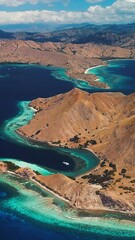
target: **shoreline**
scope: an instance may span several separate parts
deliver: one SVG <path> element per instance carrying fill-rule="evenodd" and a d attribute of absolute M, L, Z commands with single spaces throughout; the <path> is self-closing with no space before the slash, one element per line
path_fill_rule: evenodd
<path fill-rule="evenodd" d="M 38 144 L 39 142 L 39 145 L 43 143 L 46 144 L 51 147 L 56 147 L 60 149 L 64 149 L 64 147 L 59 147 L 59 145 L 55 144 L 50 143 L 52 142 L 41 142 L 37 140 L 31 139 L 30 137 L 24 136 L 22 132 L 21 132 L 18 130 L 20 129 L 16 130 L 16 133 L 22 137 L 23 138 L 27 140 L 27 139 L 34 142 Z M 99 161 L 98 165 L 92 169 L 88 171 L 87 171 L 84 173 L 77 176 L 76 178 L 78 178 L 90 173 L 92 172 L 90 171 L 96 170 L 99 166 L 101 162 L 101 160 L 98 156 L 94 151 L 89 149 L 90 148 L 86 148 L 81 150 L 86 150 L 93 154 Z M 35 112 L 35 115 L 38 111 L 33 107 L 30 107 L 28 104 L 28 107 L 32 108 Z M 68 147 L 68 149 L 72 150 L 73 149 L 75 148 Z M 78 147 L 77 149 L 79 149 Z"/>
<path fill-rule="evenodd" d="M 27 106 L 23 104 L 18 104 L 19 108 L 21 108 L 21 112 L 19 109 L 19 113 L 14 117 L 8 120 L 14 121 L 12 122 L 12 126 L 14 125 L 13 129 L 10 130 L 9 125 L 10 125 L 10 121 L 7 122 L 7 119 L 6 121 L 8 125 L 8 129 L 6 129 L 6 125 L 4 125 L 6 132 L 3 134 L 5 135 L 12 138 L 13 140 L 18 142 L 19 140 L 19 144 L 27 144 L 33 147 L 39 147 L 43 148 L 45 147 L 50 148 L 57 151 L 57 150 L 61 153 L 66 156 L 66 155 L 72 158 L 74 162 L 74 158 L 79 160 L 81 158 L 77 152 L 75 151 L 81 150 L 79 151 L 83 150 L 83 149 L 75 148 L 70 148 L 72 147 L 65 148 L 64 146 L 60 147 L 60 146 L 56 144 L 52 144 L 51 142 L 47 142 L 43 141 L 42 142 L 26 136 L 20 131 L 17 129 L 21 127 L 22 126 L 16 126 L 16 122 L 13 120 L 17 117 L 21 117 L 22 116 L 23 108 L 25 109 L 26 106 L 27 110 L 27 117 L 29 113 L 28 111 L 32 109 L 35 113 L 31 119 L 29 119 L 29 123 L 34 116 L 35 118 L 35 116 L 38 111 L 35 111 L 36 110 L 35 108 L 31 108 L 31 106 L 29 106 L 30 102 L 31 101 L 28 101 Z M 82 164 L 84 161 L 83 168 L 84 169 L 83 171 L 84 173 L 82 173 L 80 168 L 77 170 L 74 171 L 77 173 L 73 174 L 72 175 L 72 170 L 71 172 L 67 170 L 68 171 L 63 171 L 63 174 L 66 174 L 67 176 L 78 177 L 82 175 L 82 174 L 85 175 L 85 172 L 86 173 L 93 170 L 95 167 L 92 167 L 92 169 L 90 165 L 90 171 L 89 169 L 85 171 L 85 168 L 89 167 L 87 157 L 85 161 L 85 155 L 83 160 L 83 157 L 82 160 Z M 84 149 L 85 150 L 83 151 L 87 151 L 95 157 L 97 157 L 96 158 L 98 162 L 96 166 L 97 167 L 100 163 L 100 160 L 98 156 L 92 151 L 88 149 Z M 72 150 L 76 152 L 72 156 Z M 46 167 L 45 167 L 49 172 L 50 170 L 50 169 Z M 53 170 L 54 173 L 58 172 L 56 171 L 58 170 Z M 11 130 L 12 135 L 11 137 L 10 134 L 11 136 L 10 132 Z M 23 127 L 24 125 L 24 124 L 22 125 Z M 14 132 L 15 134 L 12 133 Z M 21 138 L 16 138 L 19 137 Z M 91 157 L 93 156 L 88 156 Z M 17 121 L 19 121 L 18 119 Z M 77 155 L 75 154 L 77 153 Z"/>
<path fill-rule="evenodd" d="M 41 188 L 55 196 L 61 200 L 67 203 L 71 206 L 73 205 L 70 205 L 70 201 L 64 198 L 48 188 L 39 182 L 32 178 L 28 178 L 29 180 L 33 182 Z M 0 171 L 0 174 L 10 174 L 15 176 L 21 178 L 25 179 L 25 177 L 21 176 L 18 174 L 12 171 L 8 170 L 6 171 L 1 173 Z M 2 161 L 0 160 L 0 162 L 4 162 Z M 17 166 L 16 163 L 15 165 Z"/>
<path fill-rule="evenodd" d="M 104 65 L 99 65 L 92 67 L 91 67 L 87 69 L 86 69 L 84 73 L 86 74 L 90 74 L 88 72 L 93 69 L 106 66 L 106 64 Z M 110 59 L 110 61 L 111 61 L 111 60 Z"/>
<path fill-rule="evenodd" d="M 104 89 L 111 89 L 111 87 L 107 84 L 103 82 L 100 81 L 100 78 L 97 78 L 96 75 L 97 74 L 89 73 L 90 70 L 102 67 L 108 66 L 108 63 L 106 63 L 110 60 L 107 60 L 108 61 L 104 63 L 106 64 L 100 65 L 96 65 L 98 66 L 91 67 L 85 70 L 84 74 L 89 75 L 91 75 L 95 76 L 96 80 L 95 78 L 95 82 L 102 83 L 106 85 L 106 88 Z M 109 61 L 114 61 L 112 60 L 114 59 L 111 60 Z"/>
<path fill-rule="evenodd" d="M 46 186 L 41 183 L 33 177 L 26 177 L 22 176 L 19 174 L 15 172 L 10 170 L 5 170 L 7 171 L 0 172 L 0 174 L 10 174 L 17 177 L 24 179 L 27 179 L 34 183 L 40 188 L 46 191 L 47 192 L 52 194 L 52 198 L 53 196 L 55 197 L 66 203 L 68 203 L 71 208 L 77 210 L 77 211 L 81 211 L 88 214 L 94 213 L 98 217 L 100 217 L 100 213 L 107 213 L 109 214 L 114 213 L 123 214 L 125 216 L 129 215 L 134 217 L 135 216 L 135 212 L 127 211 L 120 211 L 113 209 L 108 209 L 105 207 L 102 208 L 100 207 L 96 209 L 93 208 L 89 209 L 78 208 L 71 203 L 71 201 L 63 197 L 56 192 L 50 189 Z M 91 187 L 93 188 L 92 184 Z M 4 162 L 2 161 L 0 161 L 0 162 Z M 17 166 L 16 163 L 15 166 Z M 104 218 L 104 217 L 105 216 L 101 217 Z"/>
<path fill-rule="evenodd" d="M 59 145 L 55 144 L 50 143 L 52 142 L 42 141 L 42 142 L 31 138 L 26 136 L 21 132 L 18 130 L 20 129 L 16 130 L 16 133 L 20 136 L 25 140 L 30 141 L 31 144 L 32 142 L 44 148 L 45 146 L 42 145 L 47 145 L 48 147 L 53 148 L 57 147 L 59 149 L 63 151 L 64 149 L 75 150 L 73 149 L 79 150 L 79 148 L 73 148 L 69 147 L 67 148 L 63 147 L 59 147 Z M 100 163 L 100 159 L 97 154 L 93 153 L 95 152 L 87 148 L 85 149 L 80 149 L 85 151 L 86 150 L 95 156 L 99 161 L 98 165 L 90 170 L 89 170 L 82 174 L 80 174 L 74 177 L 77 178 L 78 178 L 85 175 L 89 173 L 98 167 Z M 69 156 L 71 155 L 70 153 L 68 154 L 67 152 L 63 152 L 66 153 L 64 154 Z M 82 158 L 80 157 L 76 156 L 78 157 L 75 156 L 77 158 Z M 58 170 L 53 170 L 54 172 Z M 71 156 L 72 157 L 74 158 L 74 156 Z M 66 171 L 65 174 L 67 173 Z M 64 175 L 64 172 L 63 173 Z M 70 177 L 70 174 L 69 175 Z"/>
<path fill-rule="evenodd" d="M 99 166 L 102 160 L 103 163 L 103 160 L 106 159 L 106 154 L 104 155 L 104 159 L 102 153 L 101 155 L 99 154 L 101 157 L 102 158 L 97 160 L 101 160 L 97 166 L 94 166 L 93 170 L 92 168 L 88 169 L 88 171 L 85 169 L 84 173 L 79 174 L 77 177 L 78 183 L 86 184 L 90 183 L 94 183 L 99 185 L 99 187 L 101 186 L 104 193 L 105 193 L 105 197 L 106 196 L 110 194 L 111 197 L 114 192 L 115 200 L 116 202 L 117 196 L 115 196 L 115 191 L 117 188 L 120 200 L 121 202 L 122 198 L 121 195 L 126 194 L 125 191 L 127 187 L 130 190 L 131 183 L 130 182 L 128 186 L 124 185 L 123 189 L 122 190 L 120 189 L 119 191 L 119 187 L 120 183 L 114 185 L 115 181 L 118 182 L 119 177 L 118 173 L 119 174 L 122 168 L 120 169 L 118 165 L 115 175 L 114 173 L 115 177 L 114 178 L 109 176 L 109 180 L 106 180 L 106 183 L 102 182 L 103 177 L 100 181 L 93 181 L 95 175 L 96 176 L 97 174 L 97 179 L 99 174 L 100 176 L 100 169 L 102 173 L 104 176 L 104 172 L 107 171 L 106 169 L 109 169 L 110 172 L 111 171 L 110 168 L 112 168 L 113 167 L 109 165 L 110 163 L 108 160 L 106 163 L 106 167 L 104 168 L 100 168 L 100 166 Z M 30 135 L 27 136 L 28 132 L 26 131 L 25 130 L 23 135 L 23 129 L 24 128 L 20 129 L 19 134 L 21 133 L 21 136 L 27 139 L 29 139 L 33 141 L 33 142 L 37 142 L 38 144 L 42 141 L 43 145 L 45 143 L 44 140 L 46 138 L 42 139 L 42 137 L 40 142 L 38 139 L 32 139 L 29 137 Z M 129 199 L 128 199 L 130 195 L 124 197 L 127 199 L 128 204 L 132 206 L 132 201 Z M 68 148 L 70 148 L 71 150 L 77 145 L 72 144 L 68 144 Z M 110 182 L 110 186 L 107 189 L 103 190 L 105 185 L 107 186 L 107 183 L 109 186 L 109 181 L 110 179 L 114 179 Z M 97 155 L 92 151 L 91 150 L 91 145 L 90 148 L 88 147 L 87 151 L 94 154 L 97 158 Z M 64 143 L 62 140 L 60 148 L 59 146 L 55 144 L 56 147 L 61 149 L 62 144 L 64 148 Z M 33 106 L 37 109 L 38 109 L 40 105 L 39 106 L 34 103 L 30 105 Z M 86 176 L 87 177 L 83 178 L 87 180 L 86 181 L 81 179 L 82 176 Z M 53 146 L 50 142 L 45 142 L 50 145 Z M 128 192 L 133 194 L 132 188 L 131 190 L 132 191 Z M 91 176 L 87 176 L 86 175 L 90 175 L 88 174 L 91 173 Z M 91 178 L 90 182 L 89 179 L 89 178 Z M 124 207 L 126 210 L 128 209 Z M 49 139 L 50 141 L 52 140 L 50 139 Z M 105 180 L 105 179 L 103 180 L 104 182 Z M 126 180 L 121 180 L 124 181 Z M 123 206 L 125 206 L 124 204 Z M 128 180 L 127 181 L 128 183 Z"/>
<path fill-rule="evenodd" d="M 67 78 L 67 79 L 70 78 L 73 80 L 64 80 L 67 81 L 72 82 L 76 84 L 78 88 L 78 86 L 77 82 L 80 81 L 80 85 L 79 86 L 83 89 L 89 89 L 89 87 L 93 87 L 101 89 L 109 89 L 110 87 L 105 83 L 98 81 L 97 82 L 96 75 L 94 74 L 89 74 L 85 73 L 87 70 L 97 68 L 95 67 L 99 67 L 106 66 L 106 62 L 105 64 L 101 65 L 94 66 L 87 69 L 81 73 L 77 72 L 78 73 L 73 73 L 75 72 L 71 70 L 73 69 L 68 69 L 68 67 L 60 66 L 55 65 L 51 64 L 49 66 L 44 64 L 40 62 L 27 62 L 23 61 L 19 62 L 12 62 L 8 61 L 10 62 L 0 62 L 0 64 L 18 64 L 37 65 L 42 67 L 46 67 L 47 68 L 53 72 L 54 70 L 54 77 L 59 79 L 59 77 L 58 78 L 56 74 L 55 76 L 55 70 L 53 69 L 63 69 L 65 70 L 65 74 Z M 85 86 L 81 85 L 81 82 L 87 83 L 88 85 L 88 87 L 83 87 Z M 61 78 L 60 79 L 60 80 L 64 81 Z M 102 62 L 104 63 L 104 61 Z M 113 59 L 112 60 L 113 62 Z"/>
<path fill-rule="evenodd" d="M 88 68 L 106 64 L 106 61 L 110 60 L 121 59 L 135 59 L 135 53 L 134 48 L 128 49 L 130 48 L 125 47 L 123 52 L 123 48 L 119 46 L 106 45 L 101 45 L 97 43 L 94 44 L 90 43 L 85 44 L 61 43 L 44 42 L 42 43 L 32 41 L 18 40 L 4 40 L 6 41 L 1 40 L 1 58 L 0 63 L 13 63 L 18 64 L 16 63 L 33 64 L 37 64 L 42 66 L 51 67 L 65 68 L 67 76 L 85 82 L 91 86 L 103 89 L 109 88 L 105 83 L 99 81 L 95 82 L 94 76 L 86 76 L 85 71 Z M 13 54 L 6 50 L 8 49 L 13 49 Z M 80 87 L 85 87 L 80 82 Z M 71 50 L 73 46 L 74 51 Z"/>
<path fill-rule="evenodd" d="M 91 150 L 87 149 L 87 150 L 91 152 Z M 47 142 L 50 146 L 51 144 Z M 34 140 L 32 139 L 32 141 L 36 141 Z M 27 139 L 29 138 L 27 137 L 26 137 Z M 33 109 L 35 110 L 34 107 Z M 56 146 L 58 147 L 57 144 Z M 39 142 L 38 140 L 37 142 Z M 24 136 L 24 135 L 23 134 L 23 136 Z M 30 140 L 31 140 L 31 139 L 30 138 Z M 44 142 L 43 141 L 43 143 L 44 143 Z M 53 146 L 53 145 L 52 144 L 52 146 Z M 63 147 L 62 146 L 62 148 L 63 148 Z M 72 148 L 71 147 L 71 149 L 72 149 Z M 94 169 L 95 169 L 95 168 L 94 167 Z M 86 172 L 85 173 L 86 175 Z M 53 191 L 52 190 L 52 192 L 53 192 Z M 59 196 L 59 195 L 58 194 L 58 196 Z"/>

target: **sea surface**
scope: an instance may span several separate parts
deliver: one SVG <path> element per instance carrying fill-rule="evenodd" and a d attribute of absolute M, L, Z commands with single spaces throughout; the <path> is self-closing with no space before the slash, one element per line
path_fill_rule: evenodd
<path fill-rule="evenodd" d="M 89 70 L 89 73 L 96 75 L 98 80 L 105 83 L 110 87 L 111 91 L 116 92 L 121 92 L 125 94 L 130 94 L 134 92 L 135 92 L 135 60 L 110 60 L 106 66 L 100 66 Z"/>
<path fill-rule="evenodd" d="M 45 175 L 61 172 L 69 176 L 74 177 L 84 172 L 97 166 L 100 161 L 93 154 L 85 150 L 71 149 L 50 148 L 47 145 L 43 146 L 24 140 L 15 133 L 16 129 L 30 120 L 34 113 L 34 111 L 28 107 L 28 103 L 35 98 L 40 97 L 49 97 L 57 94 L 67 92 L 76 86 L 89 92 L 104 91 L 104 90 L 92 87 L 85 82 L 67 77 L 64 69 L 49 68 L 36 65 L 14 64 L 0 64 L 0 71 L 0 160 L 9 161 L 13 162 L 20 166 L 24 166 L 29 167 Z M 114 213 L 107 213 L 97 214 L 81 212 L 71 208 L 63 201 L 42 189 L 30 181 L 21 179 L 15 176 L 8 174 L 0 176 L 0 240 L 7 240 L 11 239 L 18 240 L 50 240 L 54 239 L 65 240 L 71 239 L 86 240 L 99 240 L 135 239 L 135 219 L 130 216 Z M 91 70 L 99 78 L 110 85 L 110 89 L 105 91 L 120 91 L 126 94 L 133 93 L 135 89 L 135 61 L 110 61 L 108 67 L 95 68 Z M 104 69 L 99 73 L 100 68 Z M 117 76 L 115 80 L 114 76 Z"/>

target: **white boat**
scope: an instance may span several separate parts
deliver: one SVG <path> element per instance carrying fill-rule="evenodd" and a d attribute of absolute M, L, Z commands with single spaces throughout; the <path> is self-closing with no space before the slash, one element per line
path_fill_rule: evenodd
<path fill-rule="evenodd" d="M 63 164 L 68 165 L 69 165 L 69 163 L 64 161 Z"/>

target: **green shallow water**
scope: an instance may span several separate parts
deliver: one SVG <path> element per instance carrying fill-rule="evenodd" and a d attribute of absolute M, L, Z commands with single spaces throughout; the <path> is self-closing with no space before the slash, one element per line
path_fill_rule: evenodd
<path fill-rule="evenodd" d="M 135 223 L 129 220 L 120 220 L 116 218 L 109 216 L 110 217 L 104 216 L 99 217 L 99 216 L 80 217 L 78 213 L 75 209 L 70 208 L 67 203 L 65 203 L 56 197 L 45 191 L 41 189 L 32 182 L 27 180 L 21 179 L 15 176 L 6 174 L 7 175 L 1 175 L 0 184 L 7 184 L 13 188 L 12 191 L 13 194 L 10 193 L 10 195 L 5 197 L 1 200 L 0 199 L 0 204 L 2 204 L 2 208 L 8 211 L 16 213 L 21 216 L 21 215 L 39 222 L 43 223 L 43 224 L 59 228 L 60 227 L 67 229 L 74 229 L 86 233 L 90 234 L 94 233 L 97 234 L 101 234 L 100 237 L 105 235 L 109 236 L 126 237 L 132 239 L 132 237 L 135 237 Z"/>

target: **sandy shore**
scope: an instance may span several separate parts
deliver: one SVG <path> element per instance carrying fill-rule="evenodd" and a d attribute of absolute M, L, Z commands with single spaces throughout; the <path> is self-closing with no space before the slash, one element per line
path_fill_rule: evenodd
<path fill-rule="evenodd" d="M 79 208 L 77 207 L 72 204 L 72 201 L 70 201 L 67 199 L 61 196 L 52 190 L 49 189 L 45 186 L 33 178 L 29 177 L 28 179 L 38 186 L 43 189 L 47 192 L 52 194 L 55 197 L 66 203 L 68 203 L 70 207 L 77 209 L 75 210 L 80 210 L 84 211 L 88 213 L 93 213 L 97 215 L 97 217 L 102 213 L 121 213 L 126 215 L 127 214 L 133 215 L 133 217 L 135 213 L 133 212 L 128 211 L 122 212 L 124 211 L 118 211 L 114 209 L 107 209 L 106 207 L 102 206 L 103 207 L 99 206 L 99 207 L 95 209 L 96 208 L 87 209 L 83 208 L 85 209 Z M 23 178 L 25 179 L 26 178 L 12 171 L 6 170 L 8 171 L 5 171 L 1 174 L 10 174 L 18 177 Z M 95 188 L 96 187 L 91 185 L 91 188 Z"/>
<path fill-rule="evenodd" d="M 94 75 L 96 79 L 94 81 L 96 82 L 101 83 L 100 80 L 100 78 L 96 78 L 96 75 L 94 74 L 89 72 L 90 70 L 95 69 L 101 67 L 107 66 L 107 62 L 106 64 L 99 65 L 89 68 L 85 70 L 84 74 L 89 75 Z M 106 85 L 105 89 L 110 89 L 110 86 L 109 85 L 104 83 Z M 112 61 L 112 60 L 111 59 L 111 61 Z"/>
<path fill-rule="evenodd" d="M 91 67 L 87 69 L 86 69 L 84 73 L 86 74 L 90 74 L 89 71 L 96 68 L 101 67 L 107 66 L 104 64 L 103 65 L 99 65 L 92 67 Z"/>

